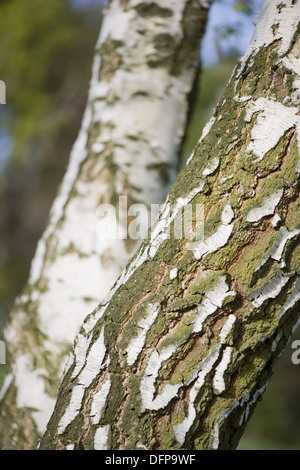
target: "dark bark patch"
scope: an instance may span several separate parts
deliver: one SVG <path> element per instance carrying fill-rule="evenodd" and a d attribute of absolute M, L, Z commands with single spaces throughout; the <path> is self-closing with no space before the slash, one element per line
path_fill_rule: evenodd
<path fill-rule="evenodd" d="M 170 17 L 173 15 L 173 11 L 167 8 L 162 7 L 157 4 L 157 3 L 153 2 L 151 3 L 142 3 L 138 4 L 135 8 L 139 15 L 143 17 L 152 17 L 156 16 L 165 18 Z"/>

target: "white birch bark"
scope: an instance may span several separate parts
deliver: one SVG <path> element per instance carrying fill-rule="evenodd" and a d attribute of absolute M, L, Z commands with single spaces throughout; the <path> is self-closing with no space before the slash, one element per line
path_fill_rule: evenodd
<path fill-rule="evenodd" d="M 78 138 L 73 148 L 66 174 L 52 208 L 48 225 L 39 243 L 32 264 L 28 284 L 15 303 L 10 322 L 5 331 L 9 365 L 1 395 L 0 435 L 3 448 L 27 448 L 32 446 L 43 432 L 52 411 L 66 356 L 84 318 L 107 294 L 136 248 L 138 242 L 126 239 L 116 239 L 110 229 L 120 222 L 113 211 L 101 222 L 98 206 L 111 203 L 119 214 L 118 197 L 127 198 L 127 204 L 142 203 L 150 210 L 150 204 L 162 203 L 176 174 L 178 163 L 178 154 L 185 128 L 189 97 L 196 75 L 200 42 L 205 29 L 209 1 L 204 7 L 197 0 L 164 0 L 163 4 L 145 0 L 111 0 L 105 13 L 96 49 L 87 105 Z"/>
<path fill-rule="evenodd" d="M 298 0 L 266 0 L 250 46 L 233 73 L 227 88 L 191 159 L 172 188 L 147 241 L 128 265 L 107 298 L 86 320 L 77 338 L 64 375 L 55 409 L 41 442 L 41 449 L 64 449 L 70 446 L 75 449 L 230 449 L 235 448 L 255 406 L 266 388 L 273 366 L 299 321 L 300 291 L 300 199 L 299 186 L 300 122 L 299 101 L 300 83 L 299 4 Z M 194 217 L 190 232 L 181 241 L 169 237 L 182 208 L 191 205 L 204 205 L 205 241 L 195 239 L 196 227 L 203 222 Z"/>

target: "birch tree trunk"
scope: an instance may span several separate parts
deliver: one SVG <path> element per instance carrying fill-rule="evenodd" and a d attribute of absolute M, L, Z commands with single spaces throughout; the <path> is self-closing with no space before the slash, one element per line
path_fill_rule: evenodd
<path fill-rule="evenodd" d="M 235 69 L 224 94 L 192 157 L 174 185 L 146 241 L 124 271 L 108 297 L 86 320 L 77 338 L 64 375 L 55 409 L 40 445 L 41 449 L 235 449 L 251 414 L 267 385 L 273 366 L 298 322 L 300 301 L 300 237 L 299 150 L 300 140 L 299 93 L 300 87 L 299 2 L 266 0 L 254 35 L 246 53 Z M 200 210 L 190 218 L 189 231 L 181 238 L 171 237 L 180 225 L 182 209 L 198 205 L 204 209 L 205 240 L 198 237 L 202 221 Z"/>
<path fill-rule="evenodd" d="M 16 302 L 5 335 L 9 368 L 1 394 L 0 421 L 0 436 L 3 448 L 32 448 L 44 431 L 53 409 L 66 356 L 85 316 L 105 297 L 137 247 L 137 241 L 126 238 L 127 226 L 123 227 L 124 237 L 117 239 L 106 229 L 120 223 L 126 209 L 119 206 L 120 195 L 127 199 L 127 204 L 141 203 L 147 206 L 162 203 L 176 174 L 178 163 L 178 152 L 184 132 L 188 107 L 188 100 L 196 75 L 200 42 L 206 26 L 207 12 L 210 1 L 186 0 L 165 0 L 162 7 L 159 3 L 137 0 L 112 0 L 106 11 L 96 49 L 88 100 L 80 132 L 71 154 L 70 162 L 58 195 L 53 205 L 48 226 L 38 246 L 31 268 L 29 282 Z M 111 213 L 109 221 L 98 218 L 97 208 L 103 204 L 113 205 L 117 211 Z"/>

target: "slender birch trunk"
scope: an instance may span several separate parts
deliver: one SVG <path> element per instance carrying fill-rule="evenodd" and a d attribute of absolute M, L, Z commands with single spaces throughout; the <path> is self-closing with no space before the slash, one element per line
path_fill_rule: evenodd
<path fill-rule="evenodd" d="M 0 436 L 3 448 L 31 448 L 44 431 L 53 409 L 66 356 L 85 316 L 105 297 L 137 247 L 137 241 L 126 239 L 127 226 L 122 227 L 124 234 L 119 240 L 109 229 L 121 224 L 127 208 L 118 202 L 126 200 L 128 206 L 137 203 L 148 206 L 163 202 L 176 175 L 179 149 L 185 128 L 188 100 L 196 75 L 200 40 L 205 30 L 209 1 L 187 0 L 164 0 L 163 4 L 138 0 L 112 0 L 106 10 L 95 54 L 88 101 L 80 132 L 71 154 L 70 162 L 60 190 L 51 211 L 48 227 L 39 243 L 31 268 L 29 282 L 16 302 L 5 334 L 9 367 L 1 394 L 0 421 Z M 98 207 L 108 204 L 117 210 L 109 212 L 109 219 L 101 219 Z M 147 213 L 143 222 L 146 226 L 149 218 Z"/>
<path fill-rule="evenodd" d="M 146 241 L 124 271 L 108 297 L 86 320 L 77 338 L 64 375 L 55 409 L 39 447 L 46 449 L 231 449 L 236 447 L 255 405 L 265 390 L 275 362 L 284 348 L 299 319 L 300 293 L 300 226 L 299 161 L 300 133 L 299 98 L 300 85 L 299 2 L 266 0 L 256 30 L 246 54 L 236 67 L 224 94 L 192 157 L 174 185 Z M 203 207 L 204 217 L 196 210 L 187 225 L 189 229 L 181 239 L 171 235 L 180 227 L 182 210 L 189 207 Z M 199 237 L 204 219 L 205 239 Z"/>

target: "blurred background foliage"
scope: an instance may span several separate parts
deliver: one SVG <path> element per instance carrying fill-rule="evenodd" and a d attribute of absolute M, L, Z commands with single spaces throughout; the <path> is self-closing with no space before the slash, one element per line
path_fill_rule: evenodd
<path fill-rule="evenodd" d="M 5 81 L 7 87 L 6 106 L 0 106 L 0 203 L 1 207 L 0 228 L 0 339 L 5 320 L 14 300 L 26 282 L 37 241 L 44 230 L 50 208 L 66 168 L 71 148 L 78 132 L 87 96 L 93 53 L 101 21 L 101 7 L 105 0 L 32 0 L 28 1 L 12 0 L 0 0 L 0 79 Z M 182 151 L 182 165 L 186 161 L 200 136 L 202 129 L 211 116 L 214 107 L 218 101 L 240 54 L 240 37 L 252 34 L 253 24 L 260 0 L 216 0 L 210 14 L 208 30 L 201 54 L 203 64 L 197 85 L 197 92 L 193 97 L 191 114 Z M 292 352 L 289 344 L 283 357 L 279 359 L 275 372 L 261 403 L 257 406 L 238 449 L 300 449 L 300 404 L 298 399 L 300 387 L 300 366 L 293 365 L 291 359 Z M 226 5 L 232 14 L 223 17 L 221 26 L 213 15 Z M 0 387 L 6 367 L 0 366 Z M 300 338 L 299 329 L 293 338 Z"/>

